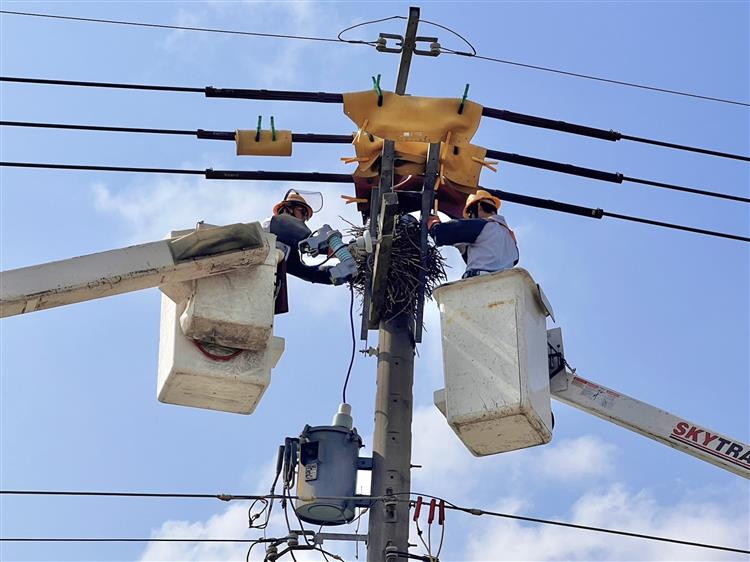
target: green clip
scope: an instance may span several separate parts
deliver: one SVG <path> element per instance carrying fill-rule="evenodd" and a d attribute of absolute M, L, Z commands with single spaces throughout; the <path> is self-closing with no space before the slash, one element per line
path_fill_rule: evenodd
<path fill-rule="evenodd" d="M 276 142 L 276 133 L 274 121 L 274 117 L 272 116 L 271 115 L 270 121 L 271 121 L 272 141 Z"/>
<path fill-rule="evenodd" d="M 260 115 L 259 114 L 258 119 L 256 131 L 255 142 L 260 142 L 261 129 L 262 123 L 262 116 Z"/>
<path fill-rule="evenodd" d="M 469 90 L 470 84 L 466 83 L 465 87 L 461 102 L 458 110 L 458 114 L 462 114 L 464 109 L 465 102 L 467 98 Z"/>
<path fill-rule="evenodd" d="M 373 87 L 375 91 L 378 96 L 378 105 L 380 108 L 383 104 L 383 94 L 380 85 L 381 74 L 377 74 L 377 79 L 373 76 L 371 77 L 373 82 Z"/>

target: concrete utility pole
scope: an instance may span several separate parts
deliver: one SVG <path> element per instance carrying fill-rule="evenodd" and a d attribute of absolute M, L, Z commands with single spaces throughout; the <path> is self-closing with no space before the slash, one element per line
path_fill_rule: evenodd
<path fill-rule="evenodd" d="M 411 433 L 413 400 L 412 394 L 414 363 L 414 336 L 410 315 L 403 313 L 393 319 L 380 322 L 379 333 L 376 400 L 375 405 L 373 450 L 372 495 L 377 496 L 397 494 L 399 499 L 408 500 L 410 491 L 411 447 Z M 409 502 L 402 501 L 394 503 L 376 502 L 370 509 L 369 519 L 368 562 L 395 561 L 404 557 L 387 556 L 388 552 L 408 553 L 409 523 Z M 416 36 L 420 12 L 419 8 L 411 7 L 403 42 L 399 69 L 395 92 L 400 95 L 405 94 L 410 65 L 416 42 Z M 383 195 L 391 191 L 393 174 L 386 174 L 391 178 L 390 185 L 381 184 L 377 199 L 370 204 L 380 211 Z M 393 160 L 393 143 L 386 143 L 382 161 Z"/>

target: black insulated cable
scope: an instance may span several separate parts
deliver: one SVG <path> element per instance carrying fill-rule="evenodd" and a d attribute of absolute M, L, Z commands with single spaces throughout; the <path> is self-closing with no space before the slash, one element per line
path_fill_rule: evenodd
<path fill-rule="evenodd" d="M 0 76 L 0 81 L 20 83 L 125 89 L 196 93 L 202 93 L 208 97 L 287 101 L 298 101 L 324 103 L 343 103 L 343 95 L 338 93 L 219 88 L 209 87 L 202 88 L 81 81 L 58 80 Z M 553 130 L 610 141 L 626 140 L 701 154 L 750 162 L 750 157 L 736 154 L 623 134 L 619 132 L 561 121 L 494 108 L 484 107 L 481 115 L 486 117 L 529 126 Z"/>
<path fill-rule="evenodd" d="M 42 168 L 76 170 L 156 173 L 202 175 L 207 179 L 239 180 L 313 182 L 326 183 L 352 183 L 352 176 L 345 174 L 310 172 L 279 172 L 232 170 L 191 170 L 164 168 L 148 168 L 78 165 L 18 162 L 0 162 L 0 167 Z M 750 242 L 749 237 L 709 230 L 705 230 L 676 224 L 605 212 L 601 209 L 595 209 L 497 190 L 487 189 L 487 191 L 507 200 L 518 204 L 600 219 L 605 216 L 668 228 L 698 233 L 704 235 Z"/>
<path fill-rule="evenodd" d="M 199 138 L 215 138 L 213 137 L 201 137 L 201 130 L 168 129 L 160 128 L 123 127 L 115 126 L 106 126 L 73 124 L 51 123 L 41 123 L 17 121 L 11 121 L 1 120 L 0 126 L 24 127 L 29 128 L 43 128 L 69 130 L 82 130 L 106 132 L 118 132 L 135 133 L 156 134 L 196 136 Z M 234 140 L 235 133 L 231 131 L 231 139 L 225 140 Z M 224 134 L 224 132 L 207 132 L 212 133 Z"/>
<path fill-rule="evenodd" d="M 356 340 L 354 322 L 354 315 L 353 311 L 354 303 L 354 286 L 352 282 L 349 283 L 350 297 L 350 301 L 349 314 L 352 345 L 350 360 L 342 391 L 342 402 L 347 404 L 347 389 L 351 374 L 356 354 Z"/>
<path fill-rule="evenodd" d="M 724 193 L 705 190 L 668 183 L 631 177 L 618 173 L 609 172 L 490 149 L 486 152 L 487 157 L 519 165 L 552 171 L 612 183 L 621 184 L 625 181 L 683 192 L 746 203 L 750 203 L 750 198 Z M 0 126 L 28 127 L 116 132 L 180 135 L 195 136 L 199 139 L 235 141 L 235 131 L 186 130 L 149 128 L 119 127 L 87 125 L 6 121 L 0 121 Z M 324 144 L 351 144 L 352 135 L 341 135 L 306 133 L 292 133 L 292 142 Z"/>
<path fill-rule="evenodd" d="M 622 181 L 630 182 L 655 187 L 673 190 L 688 193 L 725 199 L 730 200 L 747 203 L 750 203 L 750 198 L 728 194 L 710 191 L 661 182 L 630 177 L 628 176 L 622 176 Z"/>
<path fill-rule="evenodd" d="M 174 92 L 193 93 L 205 93 L 205 88 L 201 88 L 174 86 L 150 85 L 140 84 L 82 81 L 47 79 L 28 78 L 22 77 L 6 77 L 2 76 L 0 81 L 19 83 L 87 87 L 118 89 Z"/>
<path fill-rule="evenodd" d="M 276 90 L 256 89 L 218 88 L 208 86 L 203 91 L 206 97 L 213 98 L 248 99 L 274 101 L 289 101 L 343 104 L 343 94 L 335 93 Z"/>
<path fill-rule="evenodd" d="M 199 129 L 195 130 L 155 128 L 109 126 L 53 123 L 47 123 L 0 120 L 0 126 L 24 127 L 29 128 L 43 128 L 69 130 L 84 130 L 104 132 L 116 132 L 194 136 L 199 139 L 212 140 L 234 141 L 236 136 L 235 131 L 216 131 Z M 332 144 L 350 144 L 352 140 L 352 135 L 341 135 L 306 133 L 292 133 L 292 142 L 301 143 Z"/>

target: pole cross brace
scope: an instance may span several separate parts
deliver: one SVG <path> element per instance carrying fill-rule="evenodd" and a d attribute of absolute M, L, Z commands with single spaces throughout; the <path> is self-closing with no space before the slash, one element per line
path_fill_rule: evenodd
<path fill-rule="evenodd" d="M 338 533 L 316 533 L 313 539 L 313 544 L 322 545 L 325 540 L 334 541 L 343 541 L 362 542 L 367 543 L 368 535 L 364 534 Z"/>
<path fill-rule="evenodd" d="M 372 457 L 359 457 L 357 460 L 357 470 L 373 470 L 373 461 Z"/>

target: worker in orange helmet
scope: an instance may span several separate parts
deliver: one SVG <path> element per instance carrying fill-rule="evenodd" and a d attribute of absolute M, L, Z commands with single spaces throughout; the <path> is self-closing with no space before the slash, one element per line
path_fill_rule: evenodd
<path fill-rule="evenodd" d="M 311 218 L 313 214 L 313 209 L 307 202 L 302 195 L 291 189 L 286 195 L 284 199 L 278 203 L 273 208 L 273 215 L 276 216 L 286 214 L 293 216 L 301 221 L 305 222 Z"/>
<path fill-rule="evenodd" d="M 501 200 L 487 191 L 481 188 L 467 198 L 463 212 L 464 219 L 442 223 L 437 215 L 430 216 L 427 222 L 428 230 L 438 246 L 453 245 L 459 250 L 468 267 L 461 278 L 467 278 L 511 268 L 518 263 L 519 253 L 515 235 L 508 226 L 504 217 L 498 214 L 501 204 Z"/>
<path fill-rule="evenodd" d="M 290 189 L 282 200 L 273 207 L 273 216 L 262 223 L 264 229 L 276 235 L 278 244 L 282 245 L 286 255 L 285 264 L 285 271 L 296 277 L 313 283 L 332 284 L 331 276 L 325 268 L 308 265 L 302 262 L 299 252 L 299 242 L 309 237 L 312 233 L 306 223 L 313 215 L 313 208 L 297 190 Z"/>

